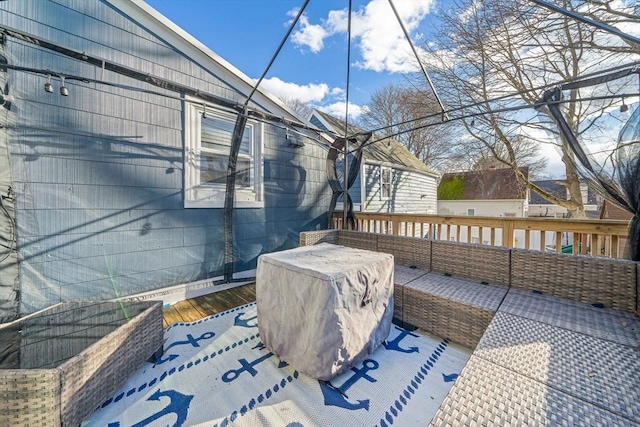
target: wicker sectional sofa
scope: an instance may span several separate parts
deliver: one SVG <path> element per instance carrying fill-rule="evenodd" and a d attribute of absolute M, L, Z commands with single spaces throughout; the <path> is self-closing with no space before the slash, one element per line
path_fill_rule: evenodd
<path fill-rule="evenodd" d="M 400 321 L 473 348 L 472 355 L 430 424 L 434 426 L 517 425 L 640 425 L 640 326 L 638 298 L 640 282 L 640 264 L 626 260 L 551 253 L 385 235 L 345 230 L 329 230 L 301 233 L 300 245 L 325 242 L 390 253 L 395 257 L 394 316 Z"/>

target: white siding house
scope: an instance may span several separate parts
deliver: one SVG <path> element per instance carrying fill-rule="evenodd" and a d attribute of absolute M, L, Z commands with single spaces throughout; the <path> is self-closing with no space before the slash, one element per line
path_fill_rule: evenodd
<path fill-rule="evenodd" d="M 358 178 L 349 193 L 354 203 L 354 210 L 365 212 L 403 213 L 420 213 L 435 214 L 437 210 L 437 182 L 439 178 L 439 174 L 433 171 L 407 150 L 404 146 L 394 139 L 387 139 L 369 145 L 365 144 L 362 149 L 363 157 Z M 314 110 L 309 120 L 314 125 L 335 135 L 342 135 L 344 131 L 344 122 L 323 112 Z M 363 132 L 363 130 L 350 125 L 349 132 Z"/>
<path fill-rule="evenodd" d="M 438 188 L 438 215 L 456 215 L 502 217 L 526 217 L 528 210 L 528 193 L 526 187 L 518 181 L 514 172 L 510 169 L 491 169 L 487 170 L 452 173 L 444 174 Z M 523 173 L 528 174 L 527 168 L 522 168 Z"/>

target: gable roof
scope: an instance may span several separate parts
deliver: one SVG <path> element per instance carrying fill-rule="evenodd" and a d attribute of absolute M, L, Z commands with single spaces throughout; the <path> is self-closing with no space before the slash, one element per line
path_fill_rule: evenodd
<path fill-rule="evenodd" d="M 372 144 L 365 144 L 362 150 L 364 159 L 370 161 L 392 164 L 401 166 L 438 178 L 439 174 L 431 169 L 422 162 L 398 141 L 392 138 L 389 138 Z M 326 113 L 314 109 L 309 119 L 310 123 L 319 128 L 336 135 L 344 135 L 345 122 Z M 348 123 L 347 130 L 349 134 L 366 133 L 366 131 L 359 127 Z M 375 134 L 372 138 L 376 138 Z"/>
<path fill-rule="evenodd" d="M 567 189 L 560 183 L 566 183 L 566 179 L 561 179 L 557 180 L 544 180 L 532 181 L 533 184 L 537 185 L 546 191 L 563 200 L 567 200 Z M 530 194 L 530 204 L 550 205 L 554 204 L 543 198 L 537 193 L 531 189 Z M 596 195 L 595 191 L 588 187 L 587 188 L 587 199 L 585 204 L 589 205 L 593 205 L 597 204 Z"/>
<path fill-rule="evenodd" d="M 564 182 L 564 180 L 540 180 L 538 181 L 532 181 L 532 183 L 536 185 L 560 199 L 565 200 L 567 199 L 567 188 L 559 184 L 559 182 Z M 553 204 L 543 198 L 535 191 L 530 190 L 530 204 Z"/>
<path fill-rule="evenodd" d="M 246 96 L 252 91 L 254 84 L 253 80 L 218 55 L 201 42 L 142 0 L 106 0 L 107 3 L 127 16 L 139 25 L 151 32 L 182 53 L 199 65 L 213 74 L 222 78 L 230 87 Z M 304 123 L 306 122 L 274 95 L 259 87 L 252 98 L 252 103 L 256 104 L 270 112 Z"/>
<path fill-rule="evenodd" d="M 511 169 L 492 169 L 488 170 L 448 173 L 444 174 L 438 188 L 438 200 L 502 200 L 527 199 L 527 187 L 518 181 L 515 172 Z M 524 167 L 519 169 L 528 177 L 528 168 Z"/>

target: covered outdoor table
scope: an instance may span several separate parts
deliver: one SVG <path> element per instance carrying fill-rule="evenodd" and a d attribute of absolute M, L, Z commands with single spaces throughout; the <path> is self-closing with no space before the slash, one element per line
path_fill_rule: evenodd
<path fill-rule="evenodd" d="M 393 285 L 394 263 L 393 255 L 323 243 L 260 256 L 258 261 L 256 282 L 258 325 L 261 339 L 268 349 L 299 371 L 321 380 L 328 380 L 360 363 L 380 345 L 389 334 L 393 312 Z"/>

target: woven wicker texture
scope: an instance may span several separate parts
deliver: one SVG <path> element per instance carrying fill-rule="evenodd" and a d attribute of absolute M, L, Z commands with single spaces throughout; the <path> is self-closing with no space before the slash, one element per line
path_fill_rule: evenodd
<path fill-rule="evenodd" d="M 402 321 L 404 320 L 403 314 L 404 294 L 404 285 L 428 273 L 426 271 L 415 268 L 406 267 L 396 264 L 394 270 L 394 317 Z"/>
<path fill-rule="evenodd" d="M 403 286 L 414 280 L 427 274 L 427 271 L 415 268 L 406 267 L 401 265 L 396 264 L 394 272 L 394 283 Z"/>
<path fill-rule="evenodd" d="M 473 355 L 545 384 L 550 387 L 606 409 L 620 416 L 640 423 L 640 355 L 638 349 L 620 345 L 531 320 L 499 312 L 498 311 L 475 351 Z"/>
<path fill-rule="evenodd" d="M 540 291 L 552 295 L 588 303 L 600 303 L 607 307 L 631 311 L 635 310 L 636 304 L 637 274 L 635 263 L 627 260 L 613 259 L 563 254 L 547 254 L 542 252 L 512 249 L 511 284 L 514 287 Z"/>
<path fill-rule="evenodd" d="M 498 285 L 509 286 L 510 280 L 509 272 L 510 258 L 510 250 L 505 248 L 481 245 L 440 241 L 432 241 L 432 250 L 431 270 L 442 273 L 448 273 L 455 276 L 471 278 L 479 282 L 483 281 Z"/>
<path fill-rule="evenodd" d="M 78 426 L 86 416 L 96 409 L 107 395 L 113 391 L 162 346 L 163 335 L 162 324 L 162 303 L 153 301 L 130 302 L 75 302 L 59 304 L 40 314 L 26 318 L 13 324 L 21 329 L 20 354 L 11 369 L 0 369 L 0 425 L 22 426 L 45 425 Z M 37 369 L 44 366 L 54 369 Z"/>
<path fill-rule="evenodd" d="M 338 244 L 343 246 L 372 251 L 378 251 L 378 234 L 357 231 L 345 230 L 340 230 L 338 234 Z"/>
<path fill-rule="evenodd" d="M 125 308 L 133 319 L 103 338 L 69 361 L 60 366 L 61 376 L 61 400 L 62 422 L 64 426 L 76 426 L 102 403 L 105 397 L 114 391 L 153 354 L 161 347 L 163 342 L 162 309 L 161 302 L 143 303 L 123 303 Z"/>
<path fill-rule="evenodd" d="M 308 246 L 313 245 L 317 243 L 327 243 L 338 244 L 338 230 L 321 230 L 323 231 L 318 231 L 300 232 L 300 246 Z"/>
<path fill-rule="evenodd" d="M 631 426 L 636 424 L 613 413 L 568 394 L 559 391 L 522 375 L 501 367 L 476 356 L 472 356 L 431 422 L 430 426 L 581 426 Z"/>
<path fill-rule="evenodd" d="M 636 315 L 640 315 L 640 263 L 636 263 L 637 276 L 636 287 Z"/>
<path fill-rule="evenodd" d="M 436 272 L 431 272 L 417 278 L 406 285 L 407 287 L 430 294 L 440 298 L 449 299 L 455 302 L 495 312 L 498 308 L 507 291 L 505 287 L 487 284 L 482 284 L 478 282 L 463 278 L 447 276 Z"/>
<path fill-rule="evenodd" d="M 516 315 L 562 328 L 581 333 L 620 344 L 635 347 L 640 343 L 640 320 L 634 315 L 625 311 L 606 308 L 597 308 L 588 304 L 542 294 L 536 294 L 531 291 L 521 289 L 511 288 L 500 308 L 500 312 Z"/>
<path fill-rule="evenodd" d="M 0 371 L 0 426 L 60 426 L 60 375 L 58 371 L 49 369 L 41 370 L 23 370 L 14 370 Z"/>
<path fill-rule="evenodd" d="M 419 269 L 429 271 L 431 267 L 431 241 L 419 238 L 384 235 L 378 235 L 378 251 L 392 254 L 394 255 L 395 263 L 404 266 L 409 267 L 413 266 Z"/>

